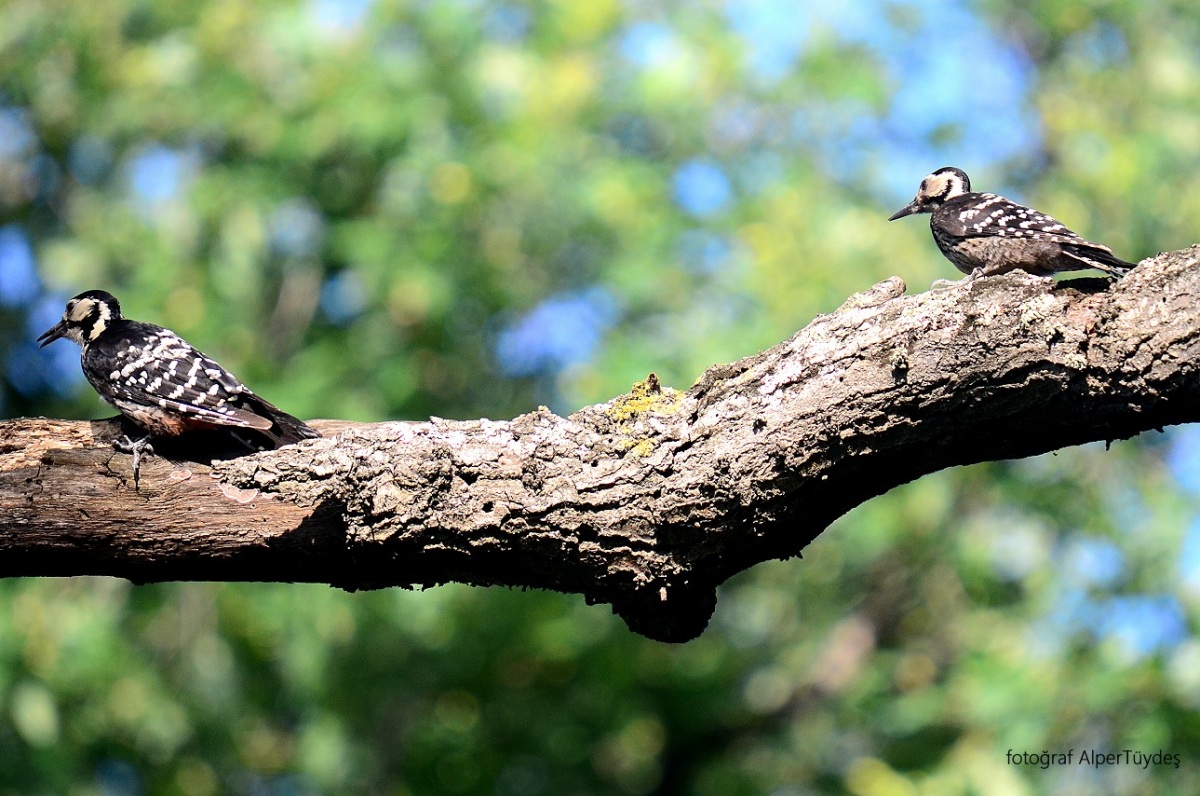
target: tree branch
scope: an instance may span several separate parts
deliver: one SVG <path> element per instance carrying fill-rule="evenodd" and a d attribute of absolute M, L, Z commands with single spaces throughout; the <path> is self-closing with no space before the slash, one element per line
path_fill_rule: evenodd
<path fill-rule="evenodd" d="M 315 422 L 326 438 L 270 452 L 215 461 L 178 449 L 144 463 L 140 491 L 130 483 L 130 457 L 110 448 L 121 421 L 72 422 L 34 418 L 0 422 L 0 576 L 111 574 L 136 581 L 197 580 L 322 581 L 348 590 L 456 582 L 542 588 L 583 594 L 591 602 L 609 602 L 634 630 L 654 638 L 679 642 L 699 635 L 713 612 L 717 584 L 758 561 L 795 555 L 833 520 L 855 506 L 904 482 L 949 466 L 1036 454 L 1088 441 L 1124 438 L 1149 429 L 1200 419 L 1200 250 L 1199 246 L 1151 259 L 1117 284 L 1087 279 L 1061 284 L 1017 272 L 911 296 L 896 277 L 852 297 L 836 312 L 819 317 L 788 341 L 733 364 L 713 367 L 686 393 L 660 387 L 653 376 L 614 400 L 560 418 L 544 408 L 509 421 Z"/>

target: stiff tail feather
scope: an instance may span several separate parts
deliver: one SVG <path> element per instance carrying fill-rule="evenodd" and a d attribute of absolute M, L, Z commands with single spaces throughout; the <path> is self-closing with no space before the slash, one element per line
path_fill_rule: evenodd
<path fill-rule="evenodd" d="M 1128 262 L 1120 259 L 1108 252 L 1097 249 L 1077 247 L 1064 247 L 1064 254 L 1081 263 L 1083 267 L 1099 270 L 1115 278 L 1121 278 L 1130 272 L 1137 264 Z"/>
<path fill-rule="evenodd" d="M 244 397 L 243 403 L 256 414 L 271 421 L 271 427 L 264 429 L 244 429 L 230 430 L 234 437 L 241 443 L 254 450 L 274 449 L 308 439 L 319 438 L 320 434 L 302 421 L 279 409 L 259 396 L 251 394 Z"/>

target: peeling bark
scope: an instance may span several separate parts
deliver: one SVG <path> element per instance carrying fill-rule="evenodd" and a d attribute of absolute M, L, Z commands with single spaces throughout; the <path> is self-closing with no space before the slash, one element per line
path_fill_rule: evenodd
<path fill-rule="evenodd" d="M 508 421 L 314 422 L 325 438 L 251 456 L 227 459 L 177 447 L 143 463 L 140 491 L 132 487 L 129 458 L 109 445 L 122 432 L 120 420 L 78 422 L 30 418 L 0 422 L 0 576 L 103 574 L 134 580 L 321 581 L 349 590 L 459 582 L 554 589 L 612 605 L 633 630 L 653 638 L 682 642 L 702 632 L 714 608 L 718 583 L 759 561 L 794 555 L 845 511 L 900 484 L 949 466 L 1029 455 L 1200 419 L 1200 246 L 1150 259 L 1117 284 L 1088 279 L 1059 284 L 1018 272 L 908 297 L 896 276 L 854 296 L 776 347 L 731 364 L 712 367 L 686 393 L 662 387 L 652 375 L 626 395 L 561 418 L 544 409 Z"/>

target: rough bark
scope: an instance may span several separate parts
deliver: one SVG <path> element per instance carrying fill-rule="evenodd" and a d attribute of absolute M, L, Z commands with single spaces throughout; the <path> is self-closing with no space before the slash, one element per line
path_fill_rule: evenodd
<path fill-rule="evenodd" d="M 322 581 L 348 590 L 457 582 L 555 589 L 611 604 L 634 630 L 654 638 L 681 642 L 700 634 L 712 613 L 718 583 L 759 561 L 796 555 L 837 516 L 892 487 L 948 466 L 1031 455 L 1093 440 L 1110 440 L 1200 418 L 1200 246 L 1150 259 L 1119 283 L 1088 279 L 1064 284 L 1015 272 L 907 297 L 899 277 L 880 283 L 766 352 L 710 369 L 685 393 L 661 387 L 653 376 L 618 398 L 562 418 L 544 409 L 509 420 L 314 424 L 326 437 L 273 452 L 216 460 L 182 449 L 144 462 L 139 490 L 131 483 L 130 456 L 111 449 L 122 423 L 22 419 L 0 422 L 0 576 L 111 574 L 139 582 L 173 580 Z"/>

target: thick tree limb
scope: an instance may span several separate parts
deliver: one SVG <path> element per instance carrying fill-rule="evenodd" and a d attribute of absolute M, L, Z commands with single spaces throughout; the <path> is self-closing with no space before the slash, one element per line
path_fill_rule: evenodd
<path fill-rule="evenodd" d="M 1124 438 L 1158 426 L 1200 420 L 1200 246 L 1154 258 L 1111 287 L 1096 279 L 1062 285 L 1016 272 L 909 297 L 899 277 L 880 283 L 766 352 L 710 370 L 686 393 L 660 388 L 652 377 L 624 396 L 562 418 L 543 409 L 510 421 L 315 423 L 327 438 L 272 452 L 206 463 L 153 458 L 144 464 L 140 492 L 132 488 L 129 456 L 111 450 L 119 421 L 73 422 L 35 418 L 0 422 L 0 576 L 112 574 L 136 581 L 193 580 L 323 581 L 347 589 L 463 582 L 555 589 L 610 603 L 635 631 L 663 640 L 687 640 L 702 632 L 715 605 L 715 587 L 732 574 L 767 558 L 793 556 L 843 512 L 899 484 L 952 465 L 1031 455 L 1089 441 Z"/>

